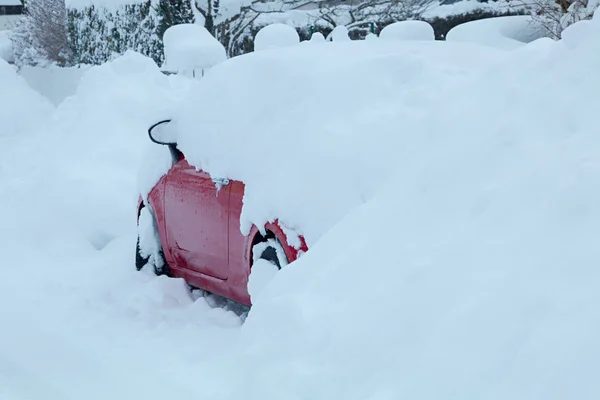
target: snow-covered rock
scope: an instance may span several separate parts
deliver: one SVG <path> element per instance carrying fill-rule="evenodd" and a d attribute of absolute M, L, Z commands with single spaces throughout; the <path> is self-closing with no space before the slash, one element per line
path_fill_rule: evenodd
<path fill-rule="evenodd" d="M 167 71 L 186 71 L 199 70 L 204 71 L 227 59 L 226 52 L 222 44 L 211 35 L 203 26 L 196 24 L 181 24 L 170 27 L 166 30 L 163 37 L 164 45 L 165 62 L 162 68 Z"/>
<path fill-rule="evenodd" d="M 424 21 L 401 21 L 385 26 L 380 33 L 379 38 L 388 41 L 411 40 L 435 40 L 435 36 L 433 28 L 430 24 Z"/>
<path fill-rule="evenodd" d="M 259 51 L 283 47 L 296 46 L 300 41 L 299 36 L 296 30 L 291 26 L 281 23 L 275 23 L 264 27 L 256 34 L 254 42 L 254 50 Z"/>

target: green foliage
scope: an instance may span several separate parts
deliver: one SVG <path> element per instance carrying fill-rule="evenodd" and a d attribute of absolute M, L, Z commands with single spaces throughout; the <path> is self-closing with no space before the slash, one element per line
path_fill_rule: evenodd
<path fill-rule="evenodd" d="M 162 40 L 165 31 L 170 27 L 174 25 L 186 23 L 194 23 L 194 14 L 189 0 L 159 0 L 157 8 L 157 13 L 159 21 L 157 31 L 158 37 Z"/>

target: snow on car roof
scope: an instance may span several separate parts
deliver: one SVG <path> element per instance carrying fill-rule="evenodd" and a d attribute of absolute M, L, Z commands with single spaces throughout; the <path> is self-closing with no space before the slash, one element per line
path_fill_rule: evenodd
<path fill-rule="evenodd" d="M 448 84 L 455 85 L 477 66 L 490 61 L 497 54 L 496 50 L 465 44 L 407 42 L 358 41 L 346 43 L 303 43 L 293 47 L 264 51 L 233 58 L 211 69 L 173 119 L 177 125 L 179 146 L 190 163 L 214 176 L 240 180 L 246 184 L 241 231 L 246 232 L 253 223 L 259 226 L 275 218 L 288 228 L 303 234 L 309 245 L 352 208 L 366 201 L 385 180 L 396 159 L 409 149 L 403 148 L 403 136 L 426 133 L 425 126 L 430 115 L 426 109 Z"/>

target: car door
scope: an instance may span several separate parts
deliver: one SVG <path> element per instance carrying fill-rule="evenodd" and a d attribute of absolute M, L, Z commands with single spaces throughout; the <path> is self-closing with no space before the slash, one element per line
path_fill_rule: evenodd
<path fill-rule="evenodd" d="M 184 268 L 223 280 L 227 279 L 229 271 L 228 264 L 228 216 L 230 185 L 222 185 L 217 191 L 217 186 L 208 173 L 194 169 L 184 158 L 173 166 L 168 176 L 165 191 L 165 211 L 167 235 L 175 262 L 179 268 Z"/>

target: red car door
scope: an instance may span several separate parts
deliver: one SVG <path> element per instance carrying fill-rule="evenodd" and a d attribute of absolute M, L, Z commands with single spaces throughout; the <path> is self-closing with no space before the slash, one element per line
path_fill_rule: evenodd
<path fill-rule="evenodd" d="M 181 160 L 173 167 L 168 175 L 165 190 L 165 210 L 167 238 L 175 262 L 179 268 L 184 268 L 223 280 L 227 279 L 229 274 L 228 261 L 228 220 L 230 185 L 224 185 L 218 190 L 210 175 L 202 171 L 198 171 L 185 160 Z"/>

